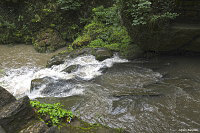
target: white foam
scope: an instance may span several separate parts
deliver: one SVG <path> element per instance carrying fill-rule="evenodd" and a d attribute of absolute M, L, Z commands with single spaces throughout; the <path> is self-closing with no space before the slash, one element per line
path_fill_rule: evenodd
<path fill-rule="evenodd" d="M 90 55 L 86 56 L 81 56 L 71 60 L 69 60 L 62 64 L 48 68 L 42 69 L 34 67 L 23 67 L 16 69 L 11 69 L 8 71 L 6 71 L 6 75 L 1 78 L 0 77 L 0 82 L 4 88 L 5 88 L 10 92 L 17 97 L 20 97 L 24 95 L 30 95 L 28 96 L 32 98 L 41 97 L 46 97 L 40 93 L 45 87 L 41 85 L 40 89 L 31 93 L 30 92 L 31 81 L 34 79 L 42 78 L 46 77 L 50 77 L 56 80 L 61 79 L 67 80 L 72 79 L 76 77 L 78 77 L 84 80 L 90 80 L 102 74 L 101 68 L 111 67 L 115 63 L 119 63 L 126 62 L 128 61 L 124 59 L 120 59 L 116 54 L 114 57 L 107 59 L 103 61 L 97 61 L 94 56 Z M 83 88 L 79 89 L 76 88 L 69 91 L 69 92 L 56 95 L 54 96 L 57 97 L 64 97 L 74 95 L 82 94 L 84 89 Z M 63 72 L 63 70 L 72 65 L 77 65 L 81 66 L 74 72 L 70 73 Z"/>

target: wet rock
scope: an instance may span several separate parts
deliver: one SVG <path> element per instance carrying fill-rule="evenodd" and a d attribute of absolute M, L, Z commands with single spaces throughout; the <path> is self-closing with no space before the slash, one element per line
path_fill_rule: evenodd
<path fill-rule="evenodd" d="M 34 79 L 31 81 L 31 85 L 30 92 L 32 92 L 32 91 L 40 89 L 41 86 L 49 83 L 52 82 L 53 79 L 52 79 L 48 77 L 43 77 L 45 78 Z"/>
<path fill-rule="evenodd" d="M 24 129 L 19 132 L 20 133 L 55 133 L 55 131 L 50 132 L 52 131 L 50 129 L 44 122 L 40 121 L 41 122 L 36 121 L 36 122 L 31 124 L 31 125 Z"/>
<path fill-rule="evenodd" d="M 9 133 L 16 132 L 20 129 L 25 125 L 33 118 L 34 118 L 34 112 L 29 102 L 29 98 L 26 96 L 22 98 L 7 105 L 0 109 L 0 124 L 5 131 Z"/>
<path fill-rule="evenodd" d="M 6 90 L 0 86 L 0 108 L 1 108 L 6 105 L 12 102 L 16 101 L 15 97 Z"/>
<path fill-rule="evenodd" d="M 158 97 L 163 96 L 163 94 L 152 92 L 146 92 L 140 93 L 136 93 L 132 92 L 134 93 L 126 93 L 114 94 L 113 97 L 121 98 L 126 97 Z"/>
<path fill-rule="evenodd" d="M 0 133 L 6 133 L 4 129 L 0 126 Z"/>
<path fill-rule="evenodd" d="M 102 61 L 108 58 L 111 58 L 113 55 L 113 53 L 109 50 L 105 48 L 100 48 L 95 51 L 95 55 L 93 56 L 95 56 L 97 60 Z"/>
<path fill-rule="evenodd" d="M 67 80 L 63 79 L 54 79 L 50 77 L 43 77 L 45 78 L 37 79 L 32 80 L 32 83 L 30 91 L 39 90 L 40 88 L 40 93 L 45 96 L 52 96 L 52 97 L 56 95 L 59 95 L 63 93 L 67 93 L 71 91 L 76 86 L 77 80 L 71 79 Z"/>
<path fill-rule="evenodd" d="M 54 65 L 64 64 L 62 63 L 66 62 L 64 61 L 68 59 L 68 53 L 59 53 L 58 55 L 54 55 L 47 63 L 46 67 L 49 68 L 53 66 Z"/>
<path fill-rule="evenodd" d="M 75 118 L 71 123 L 65 126 L 61 127 L 60 131 L 62 132 L 60 133 L 81 133 L 85 132 L 98 133 L 115 133 L 119 132 L 122 133 L 126 133 L 126 131 L 125 130 L 121 130 L 108 127 L 104 126 L 100 124 L 91 124 L 83 121 L 77 118 Z"/>
<path fill-rule="evenodd" d="M 60 37 L 59 33 L 54 30 L 49 28 L 50 29 L 42 30 L 41 30 L 36 36 L 33 41 L 34 47 L 38 52 L 52 52 L 66 45 L 65 41 Z"/>
<path fill-rule="evenodd" d="M 69 73 L 76 71 L 78 69 L 79 65 L 73 65 L 69 66 L 65 69 L 62 71 Z"/>
<path fill-rule="evenodd" d="M 102 61 L 108 58 L 111 58 L 113 55 L 113 53 L 109 50 L 105 48 L 84 48 L 82 49 L 74 50 L 70 52 L 67 51 L 54 56 L 47 62 L 47 67 L 52 67 L 54 65 L 58 65 L 63 63 L 67 60 L 71 58 L 75 58 L 81 55 L 93 55 L 95 56 L 97 60 Z"/>

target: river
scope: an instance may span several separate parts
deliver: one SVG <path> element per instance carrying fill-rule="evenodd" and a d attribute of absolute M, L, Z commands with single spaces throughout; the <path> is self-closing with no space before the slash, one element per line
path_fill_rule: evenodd
<path fill-rule="evenodd" d="M 117 55 L 112 58 L 99 62 L 92 56 L 83 56 L 67 61 L 63 64 L 49 68 L 45 68 L 46 62 L 52 55 L 58 53 L 44 54 L 36 53 L 32 46 L 27 45 L 7 46 L 0 45 L 0 85 L 4 87 L 18 98 L 24 95 L 28 95 L 32 99 L 36 99 L 50 103 L 57 102 L 64 104 L 67 109 L 71 109 L 84 120 L 91 123 L 97 122 L 110 127 L 119 128 L 123 128 L 127 131 L 132 133 L 147 132 L 145 133 L 166 132 L 193 131 L 200 131 L 200 56 L 161 56 L 148 59 L 140 59 L 129 61 L 119 58 Z M 36 90 L 30 91 L 31 80 L 45 77 L 46 82 Z M 79 69 L 69 74 L 63 71 L 68 65 L 79 65 Z"/>

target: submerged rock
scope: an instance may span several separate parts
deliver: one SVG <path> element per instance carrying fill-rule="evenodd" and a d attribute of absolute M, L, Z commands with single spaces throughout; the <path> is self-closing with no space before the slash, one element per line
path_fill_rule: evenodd
<path fill-rule="evenodd" d="M 78 69 L 79 65 L 73 65 L 69 66 L 65 69 L 62 71 L 69 73 L 76 71 Z"/>
<path fill-rule="evenodd" d="M 51 78 L 46 77 L 44 78 L 34 79 L 31 81 L 31 85 L 30 92 L 32 92 L 32 91 L 40 89 L 41 86 L 47 84 L 51 83 L 52 82 L 53 82 Z"/>
<path fill-rule="evenodd" d="M 137 93 L 131 92 L 133 93 L 127 93 L 113 94 L 113 97 L 121 98 L 126 97 L 159 97 L 164 95 L 162 94 L 153 92 L 149 92 Z"/>
<path fill-rule="evenodd" d="M 105 48 L 84 48 L 82 49 L 74 50 L 70 52 L 64 52 L 54 56 L 47 62 L 47 67 L 50 67 L 54 65 L 58 65 L 64 63 L 67 59 L 74 58 L 75 58 L 81 55 L 93 55 L 95 56 L 97 60 L 102 61 L 108 58 L 111 58 L 113 55 L 113 51 L 112 53 L 109 49 Z"/>

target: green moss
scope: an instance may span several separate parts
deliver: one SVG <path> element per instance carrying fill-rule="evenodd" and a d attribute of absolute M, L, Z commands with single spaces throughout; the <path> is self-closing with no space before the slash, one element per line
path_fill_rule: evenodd
<path fill-rule="evenodd" d="M 84 46 L 96 48 L 97 47 L 104 47 L 109 49 L 109 50 L 121 52 L 124 54 L 125 54 L 123 49 L 128 49 L 129 45 L 134 45 L 132 44 L 131 43 L 131 39 L 125 27 L 123 27 L 120 23 L 120 17 L 118 13 L 118 9 L 116 5 L 112 5 L 114 6 L 108 8 L 104 8 L 103 6 L 98 7 L 93 9 L 93 18 L 91 22 L 87 25 L 84 28 L 82 35 L 77 38 L 72 44 L 73 48 L 86 47 Z"/>
<path fill-rule="evenodd" d="M 122 129 L 113 129 L 106 126 L 104 126 L 100 124 L 97 123 L 93 124 L 88 123 L 81 120 L 77 118 L 75 118 L 71 123 L 70 125 L 65 126 L 61 127 L 61 129 L 63 132 L 76 133 L 94 133 L 98 132 L 107 133 L 122 133 L 125 131 Z"/>
<path fill-rule="evenodd" d="M 75 48 L 79 48 L 85 46 L 89 44 L 91 40 L 91 37 L 90 36 L 86 34 L 87 35 L 80 36 L 72 43 L 72 47 Z"/>

